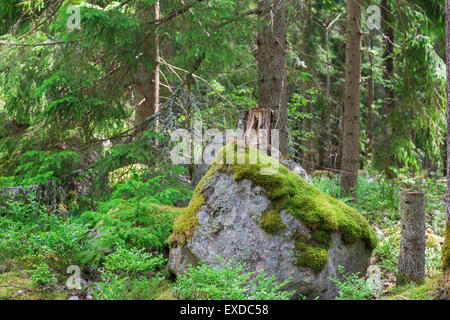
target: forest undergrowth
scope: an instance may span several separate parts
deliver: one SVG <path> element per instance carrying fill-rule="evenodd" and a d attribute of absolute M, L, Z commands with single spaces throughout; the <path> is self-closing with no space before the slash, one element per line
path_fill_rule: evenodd
<path fill-rule="evenodd" d="M 181 212 L 175 205 L 187 201 L 192 191 L 186 186 L 165 188 L 165 180 L 163 176 L 148 177 L 144 168 L 127 174 L 110 185 L 109 197 L 95 202 L 93 210 L 82 210 L 89 201 L 81 199 L 65 205 L 67 209 L 63 214 L 54 214 L 31 193 L 27 196 L 2 197 L 0 228 L 0 299 L 67 299 L 73 296 L 82 299 L 288 299 L 290 293 L 282 290 L 283 284 L 278 284 L 272 275 L 259 274 L 256 283 L 248 283 L 251 274 L 244 265 L 231 261 L 222 260 L 222 268 L 213 268 L 207 265 L 192 267 L 186 276 L 174 280 L 167 268 L 169 246 L 168 239 L 171 234 L 173 221 Z M 438 288 L 441 275 L 441 247 L 445 230 L 445 182 L 438 177 L 417 176 L 413 178 L 405 177 L 391 182 L 362 171 L 359 178 L 358 199 L 355 204 L 339 185 L 339 177 L 316 171 L 312 179 L 314 185 L 322 191 L 329 194 L 354 207 L 363 214 L 377 233 L 379 243 L 372 256 L 368 274 L 363 278 L 340 271 L 340 277 L 333 280 L 339 288 L 339 299 L 363 300 L 378 299 L 433 299 Z M 412 284 L 399 288 L 395 285 L 400 243 L 400 195 L 402 190 L 418 189 L 426 191 L 426 235 L 427 239 L 426 260 L 426 283 L 420 286 Z"/>

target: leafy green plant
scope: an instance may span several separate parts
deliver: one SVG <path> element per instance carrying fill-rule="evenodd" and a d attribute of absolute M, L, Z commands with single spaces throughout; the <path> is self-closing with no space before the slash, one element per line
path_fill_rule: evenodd
<path fill-rule="evenodd" d="M 29 235 L 26 231 L 19 223 L 8 220 L 5 218 L 0 219 L 0 259 L 6 263 L 8 263 L 11 259 L 22 256 L 25 256 L 33 253 L 34 250 L 27 244 L 28 235 Z"/>
<path fill-rule="evenodd" d="M 51 271 L 49 266 L 45 263 L 41 263 L 38 265 L 34 265 L 34 269 L 30 270 L 24 270 L 31 275 L 30 277 L 31 283 L 33 287 L 37 288 L 41 286 L 53 286 L 56 284 L 56 280 L 55 276 Z"/>
<path fill-rule="evenodd" d="M 148 253 L 143 250 L 125 246 L 123 243 L 119 243 L 115 251 L 106 257 L 105 262 L 101 271 L 101 282 L 97 283 L 98 289 L 94 295 L 97 299 L 116 300 L 141 299 L 151 299 L 156 297 L 159 293 L 158 287 L 164 283 L 165 279 L 162 273 L 158 270 L 162 269 L 167 261 L 162 255 L 156 257 Z"/>
<path fill-rule="evenodd" d="M 48 228 L 44 229 L 40 232 L 34 233 L 30 236 L 30 242 L 34 247 L 39 249 L 39 252 L 47 256 L 53 256 L 55 260 L 60 261 L 63 269 L 72 264 L 79 264 L 81 256 L 87 245 L 86 241 L 89 230 L 85 224 L 75 222 L 71 219 L 62 219 L 53 215 L 48 217 Z"/>
<path fill-rule="evenodd" d="M 313 183 L 315 187 L 316 187 L 323 192 L 328 194 L 342 201 L 342 200 L 346 200 L 344 189 L 340 186 L 339 182 L 335 179 L 330 178 L 326 177 L 312 177 L 311 180 Z M 349 201 L 345 201 L 343 202 L 347 202 Z"/>
<path fill-rule="evenodd" d="M 174 189 L 167 189 L 154 194 L 154 185 L 159 186 L 161 177 L 155 177 L 144 183 L 136 172 L 132 177 L 122 184 L 118 184 L 110 199 L 99 204 L 97 211 L 90 211 L 82 214 L 82 219 L 90 224 L 94 229 L 96 233 L 93 237 L 91 246 L 85 253 L 84 261 L 94 266 L 99 264 L 111 246 L 119 242 L 123 241 L 129 245 L 139 248 L 151 248 L 159 251 L 168 246 L 168 239 L 172 232 L 172 224 L 175 217 L 179 214 L 178 209 L 163 205 L 170 202 L 177 198 L 178 192 Z"/>
<path fill-rule="evenodd" d="M 398 265 L 400 240 L 399 239 L 399 234 L 395 233 L 385 238 L 376 248 L 375 251 L 378 259 L 378 263 L 379 267 L 397 274 Z"/>
<path fill-rule="evenodd" d="M 29 192 L 26 197 L 20 195 L 6 200 L 7 205 L 6 208 L 5 217 L 13 221 L 18 222 L 25 226 L 33 228 L 38 226 L 42 223 L 42 218 L 46 216 L 47 211 L 46 207 L 40 204 L 36 199 L 36 195 L 32 192 Z"/>
<path fill-rule="evenodd" d="M 186 273 L 178 277 L 173 287 L 174 292 L 179 298 L 188 299 L 227 300 L 288 300 L 294 293 L 290 291 L 282 291 L 281 288 L 288 284 L 289 280 L 281 284 L 277 284 L 274 276 L 269 276 L 262 270 L 257 274 L 248 271 L 247 267 L 243 264 L 238 263 L 233 260 L 225 261 L 221 259 L 221 267 L 215 268 L 206 264 L 202 264 L 196 267 L 190 266 Z"/>
<path fill-rule="evenodd" d="M 34 195 L 31 192 L 26 199 L 7 200 L 7 210 L 5 215 L 0 221 L 0 247 L 3 258 L 9 259 L 26 255 L 32 255 L 41 254 L 49 258 L 47 262 L 56 266 L 53 262 L 58 261 L 58 265 L 63 269 L 69 265 L 75 263 L 86 247 L 86 241 L 89 230 L 85 224 L 74 222 L 72 218 L 64 219 L 47 212 L 46 208 L 37 202 Z"/>
<path fill-rule="evenodd" d="M 167 285 L 167 281 L 160 273 L 150 279 L 145 277 L 139 278 L 129 278 L 127 277 L 123 278 L 114 274 L 102 274 L 101 278 L 101 282 L 97 283 L 98 289 L 93 295 L 95 299 L 102 300 L 148 300 L 155 299 L 164 290 Z"/>
<path fill-rule="evenodd" d="M 70 151 L 57 151 L 53 152 L 49 151 L 39 151 L 29 151 L 21 155 L 19 159 L 20 163 L 16 169 L 15 176 L 18 177 L 16 184 L 21 185 L 46 184 L 51 179 L 57 179 L 72 166 L 80 160 L 79 156 L 76 152 Z"/>
<path fill-rule="evenodd" d="M 7 198 L 5 211 L 0 221 L 0 258 L 8 260 L 18 257 L 35 253 L 35 248 L 30 244 L 29 240 L 32 235 L 49 225 L 45 222 L 48 216 L 45 207 L 40 205 L 35 199 L 34 193 L 30 193 L 26 199 L 19 197 L 16 199 Z"/>
<path fill-rule="evenodd" d="M 94 298 L 98 300 L 104 299 L 107 300 L 123 300 L 124 294 L 124 288 L 125 284 L 128 280 L 128 278 L 121 278 L 117 275 L 113 275 L 104 276 L 103 274 L 101 278 L 102 282 L 98 283 L 98 290 L 94 292 Z"/>
<path fill-rule="evenodd" d="M 335 300 L 369 300 L 374 297 L 374 291 L 368 286 L 367 281 L 359 276 L 359 273 L 351 274 L 346 274 L 343 266 L 338 266 L 338 273 L 341 279 L 337 278 L 330 278 L 331 281 L 336 284 L 338 289 L 339 295 Z"/>
<path fill-rule="evenodd" d="M 441 268 L 442 258 L 441 250 L 436 248 L 430 247 L 431 248 L 426 248 L 425 255 L 425 264 L 427 272 L 429 275 L 433 275 L 440 271 Z"/>
<path fill-rule="evenodd" d="M 361 212 L 377 213 L 386 212 L 390 212 L 396 215 L 400 207 L 400 189 L 389 181 L 374 177 L 367 177 L 362 175 L 358 177 L 358 198 L 356 203 L 349 202 L 352 198 L 349 193 L 345 193 L 340 185 L 339 176 L 332 178 L 326 177 L 313 177 L 312 181 L 315 186 L 322 191 L 354 207 Z M 396 219 L 400 218 L 397 214 Z"/>
<path fill-rule="evenodd" d="M 362 176 L 358 176 L 358 200 L 357 207 L 360 212 L 393 212 L 394 214 L 398 212 L 400 207 L 400 188 L 391 182 L 384 179 Z"/>
<path fill-rule="evenodd" d="M 103 265 L 105 272 L 109 272 L 124 277 L 126 276 L 131 277 L 161 269 L 168 261 L 161 255 L 155 257 L 151 254 L 144 251 L 144 249 L 139 249 L 132 247 L 127 247 L 121 242 L 117 247 L 115 251 L 107 256 Z"/>

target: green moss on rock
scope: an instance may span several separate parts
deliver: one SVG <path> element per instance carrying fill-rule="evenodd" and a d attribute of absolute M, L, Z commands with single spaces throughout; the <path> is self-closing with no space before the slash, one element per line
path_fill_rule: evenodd
<path fill-rule="evenodd" d="M 354 209 L 324 193 L 308 183 L 303 179 L 278 162 L 274 159 L 262 153 L 258 153 L 260 162 L 256 164 L 248 164 L 249 154 L 249 150 L 254 148 L 247 147 L 244 152 L 237 151 L 237 160 L 243 162 L 242 156 L 245 159 L 247 164 L 233 164 L 228 166 L 228 169 L 234 173 L 234 177 L 236 181 L 247 179 L 251 180 L 265 189 L 271 202 L 280 213 L 283 210 L 291 214 L 312 230 L 319 230 L 327 232 L 341 232 L 344 242 L 350 244 L 362 239 L 370 249 L 375 248 L 377 241 L 375 233 L 363 216 Z M 268 171 L 272 170 L 272 174 L 261 175 L 262 169 Z"/>
<path fill-rule="evenodd" d="M 318 273 L 322 271 L 328 262 L 328 252 L 327 248 L 308 245 L 306 241 L 302 240 L 297 240 L 295 244 L 296 254 L 296 264 L 300 267 L 305 267 L 310 269 Z"/>
<path fill-rule="evenodd" d="M 319 230 L 315 230 L 317 231 L 313 231 L 311 235 L 311 240 L 312 242 L 321 244 L 327 247 L 330 247 L 332 244 L 332 234 L 329 233 L 325 231 Z"/>
<path fill-rule="evenodd" d="M 183 245 L 192 235 L 196 226 L 198 225 L 198 220 L 197 213 L 201 208 L 204 204 L 206 199 L 203 193 L 203 186 L 209 179 L 217 170 L 219 166 L 217 164 L 213 164 L 209 170 L 205 175 L 200 181 L 197 186 L 194 192 L 193 197 L 190 202 L 188 206 L 180 211 L 180 216 L 175 219 L 173 226 L 173 237 L 169 238 L 169 243 L 171 247 L 175 247 L 178 245 Z"/>
<path fill-rule="evenodd" d="M 264 230 L 269 233 L 273 234 L 277 234 L 281 232 L 286 229 L 286 227 L 281 218 L 280 214 L 276 211 L 272 209 L 263 213 L 259 221 L 259 223 Z"/>
<path fill-rule="evenodd" d="M 311 230 L 312 236 L 310 240 L 302 239 L 296 241 L 297 260 L 298 264 L 320 272 L 328 261 L 327 251 L 331 245 L 331 233 L 338 232 L 342 235 L 343 243 L 350 244 L 360 240 L 364 242 L 367 248 L 371 250 L 375 248 L 378 242 L 374 231 L 362 215 L 352 208 L 324 193 L 313 186 L 281 164 L 275 159 L 256 149 L 238 144 L 229 144 L 218 152 L 214 163 L 196 188 L 193 199 L 174 224 L 174 238 L 182 245 L 188 237 L 192 235 L 195 227 L 198 223 L 197 212 L 205 204 L 205 197 L 203 193 L 203 185 L 217 172 L 228 172 L 233 173 L 235 181 L 247 179 L 264 188 L 271 203 L 268 211 L 263 214 L 259 222 L 264 230 L 270 233 L 282 232 L 284 225 L 281 220 L 280 214 L 283 210 L 294 217 Z M 234 164 L 224 164 L 226 159 L 234 159 Z"/>

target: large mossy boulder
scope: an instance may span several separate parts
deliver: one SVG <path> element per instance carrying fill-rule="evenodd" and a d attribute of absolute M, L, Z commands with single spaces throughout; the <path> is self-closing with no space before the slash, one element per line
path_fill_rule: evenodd
<path fill-rule="evenodd" d="M 198 185 L 190 204 L 174 222 L 174 233 L 170 240 L 171 247 L 169 267 L 173 273 L 180 274 L 186 271 L 188 266 L 204 262 L 214 266 L 220 266 L 219 257 L 236 260 L 247 265 L 252 272 L 263 269 L 269 274 L 273 274 L 280 283 L 290 278 L 290 283 L 284 288 L 296 291 L 296 296 L 303 295 L 311 298 L 334 299 L 338 292 L 330 277 L 337 277 L 337 266 L 342 265 L 347 273 L 359 272 L 364 275 L 369 264 L 371 253 L 377 242 L 375 233 L 364 218 L 355 210 L 341 202 L 323 193 L 269 156 L 259 153 L 257 164 L 249 164 L 249 147 L 239 147 L 235 144 L 229 144 L 217 154 L 216 160 Z M 225 155 L 231 151 L 234 155 L 234 164 L 224 164 Z"/>

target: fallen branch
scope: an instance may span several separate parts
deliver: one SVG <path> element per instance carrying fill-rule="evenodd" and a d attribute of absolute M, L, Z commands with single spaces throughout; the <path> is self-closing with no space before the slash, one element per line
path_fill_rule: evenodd
<path fill-rule="evenodd" d="M 19 289 L 23 290 L 27 292 L 33 292 L 33 290 L 29 288 L 17 286 L 10 284 L 8 285 L 4 285 L 0 286 L 0 288 L 12 288 Z"/>
<path fill-rule="evenodd" d="M 32 47 L 45 46 L 49 46 L 67 43 L 67 41 L 62 40 L 58 40 L 58 41 L 49 42 L 37 43 L 33 44 L 23 43 L 14 43 L 0 42 L 0 46 L 6 46 L 25 47 Z M 78 41 L 76 40 L 72 40 L 68 42 L 73 42 Z"/>
<path fill-rule="evenodd" d="M 176 17 L 183 14 L 187 11 L 191 9 L 194 5 L 203 1 L 205 0 L 194 0 L 178 8 L 174 9 L 168 14 L 162 18 L 148 22 L 150 23 L 147 24 L 159 26 Z M 152 32 L 148 32 L 147 35 L 151 33 Z"/>
<path fill-rule="evenodd" d="M 438 295 L 440 295 L 446 291 L 450 290 L 450 286 L 446 286 L 448 287 L 445 287 L 441 289 L 437 290 L 429 295 L 428 298 L 433 298 Z"/>
<path fill-rule="evenodd" d="M 226 102 L 231 105 L 235 107 L 236 106 L 219 92 L 206 80 L 198 75 L 192 74 L 192 77 L 201 81 L 204 83 L 221 98 Z M 185 73 L 189 73 L 189 71 L 183 69 L 175 66 L 168 63 L 163 59 L 161 57 L 161 63 L 165 65 L 170 69 L 176 74 L 178 74 L 176 72 L 171 69 L 175 69 L 181 71 Z"/>
<path fill-rule="evenodd" d="M 144 119 L 142 123 L 131 128 L 119 134 L 112 137 L 99 140 L 96 140 L 96 143 L 111 140 L 109 141 L 119 140 L 117 139 L 127 138 L 126 142 L 128 143 L 132 141 L 139 133 L 143 131 L 148 127 L 150 123 L 160 116 L 162 111 L 163 111 L 170 105 L 170 101 L 161 107 L 159 111 L 148 117 Z M 200 66 L 205 57 L 205 53 L 203 53 L 197 60 L 193 67 L 191 72 L 187 73 L 184 78 L 183 82 L 180 83 L 177 88 L 173 91 L 172 98 L 175 98 L 184 88 L 193 76 L 193 74 Z"/>
<path fill-rule="evenodd" d="M 220 28 L 231 23 L 236 21 L 237 19 L 245 17 L 249 15 L 254 15 L 252 14 L 258 15 L 262 13 L 263 12 L 262 9 L 258 8 L 256 9 L 254 9 L 243 12 L 236 15 L 236 18 L 230 19 L 215 26 L 215 28 Z"/>

